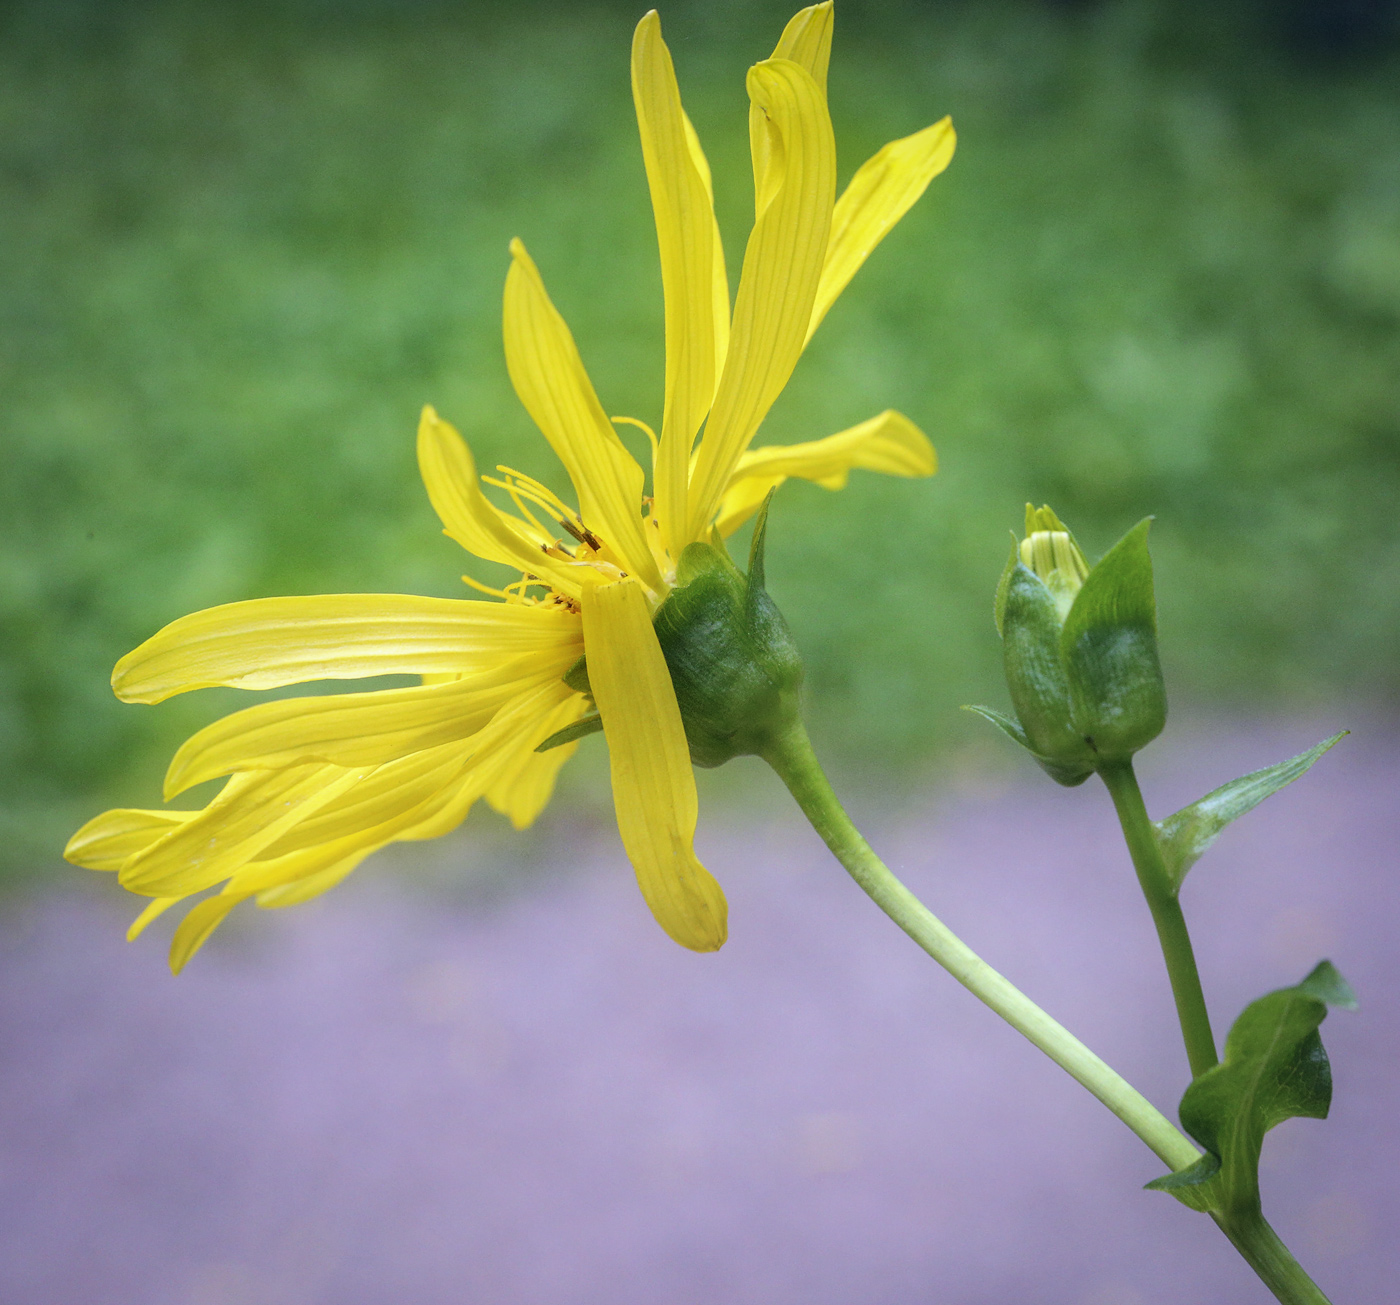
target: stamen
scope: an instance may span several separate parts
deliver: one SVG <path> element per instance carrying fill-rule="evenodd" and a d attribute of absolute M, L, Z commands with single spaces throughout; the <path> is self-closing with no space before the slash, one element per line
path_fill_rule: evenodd
<path fill-rule="evenodd" d="M 523 493 L 551 516 L 575 516 L 574 512 L 561 501 L 553 492 L 536 480 L 506 465 L 498 464 L 496 470 L 512 478 Z"/>
<path fill-rule="evenodd" d="M 475 590 L 502 599 L 509 599 L 506 590 L 491 587 L 466 575 L 461 575 L 462 581 Z"/>
<path fill-rule="evenodd" d="M 520 512 L 540 534 L 544 535 L 548 533 L 527 507 L 523 497 L 517 486 L 513 482 L 499 480 L 493 477 L 484 475 L 480 477 L 483 483 L 505 490 L 509 495 L 517 508 Z"/>

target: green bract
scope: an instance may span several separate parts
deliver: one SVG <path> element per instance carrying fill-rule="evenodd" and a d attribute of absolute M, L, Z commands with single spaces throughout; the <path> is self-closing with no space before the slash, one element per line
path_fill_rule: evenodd
<path fill-rule="evenodd" d="M 671 675 L 694 764 L 715 767 L 736 756 L 759 754 L 797 719 L 803 666 L 785 621 L 765 589 L 763 559 L 767 514 L 766 502 L 755 525 L 748 576 L 741 574 L 722 546 L 694 542 L 683 551 L 677 567 L 677 585 L 655 615 L 655 629 Z"/>
<path fill-rule="evenodd" d="M 712 768 L 740 755 L 757 755 L 797 720 L 803 666 L 785 621 L 764 587 L 764 551 L 768 505 L 766 501 L 756 518 L 747 576 L 738 570 L 722 544 L 694 543 L 685 548 L 677 564 L 676 585 L 655 614 L 654 627 L 671 676 L 693 763 Z M 601 718 L 592 712 L 542 742 L 536 750 L 541 752 L 601 730 Z M 586 658 L 580 658 L 564 678 L 567 684 L 582 692 L 589 692 Z"/>
<path fill-rule="evenodd" d="M 1158 735 L 1165 724 L 1166 702 L 1157 649 L 1152 568 L 1146 540 L 1150 521 L 1144 520 L 1127 534 L 1091 569 L 1070 534 L 1049 509 L 1027 507 L 1027 539 L 1013 548 L 997 590 L 996 617 L 1003 642 L 1006 677 L 1017 718 L 1014 722 L 988 708 L 976 708 L 1024 746 L 1058 783 L 1078 785 L 1103 765 L 1125 761 Z"/>

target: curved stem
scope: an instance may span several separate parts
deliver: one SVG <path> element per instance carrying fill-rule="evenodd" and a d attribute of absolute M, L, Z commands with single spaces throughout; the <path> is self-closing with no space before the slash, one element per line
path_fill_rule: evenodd
<path fill-rule="evenodd" d="M 804 727 L 799 723 L 774 742 L 763 755 L 791 791 L 805 815 L 847 871 L 885 913 L 950 974 L 1071 1075 L 1132 1129 L 1173 1172 L 1198 1161 L 1200 1152 L 1161 1112 L 1103 1061 L 964 944 L 908 890 L 880 860 L 846 814 L 815 757 Z"/>
<path fill-rule="evenodd" d="M 1257 1208 L 1228 1216 L 1218 1213 L 1213 1215 L 1218 1225 L 1264 1283 L 1284 1305 L 1330 1305 L 1329 1300 L 1302 1268 Z"/>
<path fill-rule="evenodd" d="M 1218 1064 L 1218 1057 L 1191 941 L 1175 888 L 1168 874 L 1130 760 L 1119 765 L 1102 767 L 1099 772 L 1112 798 L 1140 884 L 1155 923 L 1172 990 L 1193 1079 Z"/>

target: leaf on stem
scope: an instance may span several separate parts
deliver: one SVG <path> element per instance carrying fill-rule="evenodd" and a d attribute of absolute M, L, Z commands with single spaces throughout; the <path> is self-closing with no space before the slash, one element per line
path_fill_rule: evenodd
<path fill-rule="evenodd" d="M 1284 762 L 1256 771 L 1223 785 L 1199 800 L 1154 825 L 1173 893 L 1178 891 L 1188 871 L 1229 823 L 1251 810 L 1266 798 L 1297 779 L 1349 731 L 1342 731 L 1312 748 Z"/>
<path fill-rule="evenodd" d="M 1355 1010 L 1356 995 L 1329 961 L 1322 961 L 1300 984 L 1273 992 L 1251 1003 L 1235 1022 L 1226 1041 L 1224 1061 L 1198 1077 L 1185 1091 L 1179 1113 L 1184 1128 L 1208 1153 L 1192 1167 L 1147 1183 L 1148 1189 L 1168 1191 L 1192 1209 L 1232 1214 L 1259 1209 L 1258 1166 L 1265 1132 L 1290 1117 L 1327 1118 L 1332 1092 L 1330 1066 L 1318 1032 L 1329 1005 Z"/>

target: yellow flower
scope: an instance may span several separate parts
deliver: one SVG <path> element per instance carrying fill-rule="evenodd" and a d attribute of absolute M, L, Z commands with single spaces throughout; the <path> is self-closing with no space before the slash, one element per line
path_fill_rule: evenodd
<path fill-rule="evenodd" d="M 512 242 L 504 305 L 505 358 L 517 394 L 569 472 L 578 509 L 513 468 L 480 477 L 462 437 L 429 407 L 419 424 L 418 457 L 429 497 L 448 535 L 477 557 L 509 566 L 523 577 L 484 602 L 380 594 L 275 598 L 221 605 L 174 621 L 117 663 L 113 687 L 122 700 L 148 703 L 214 684 L 261 690 L 305 681 L 414 673 L 422 686 L 264 702 L 201 729 L 176 752 L 165 781 L 166 800 L 206 780 L 228 778 L 203 810 L 111 810 L 84 825 L 64 853 L 75 864 L 116 872 L 122 887 L 151 899 L 128 937 L 176 902 L 223 884 L 191 909 L 175 932 L 170 963 L 177 972 L 238 901 L 279 908 L 317 896 L 390 841 L 432 838 L 455 827 L 480 798 L 523 828 L 536 819 L 576 742 L 536 749 L 597 711 L 607 739 L 619 831 L 648 905 L 671 938 L 697 951 L 716 950 L 726 939 L 725 896 L 692 851 L 698 804 L 684 726 L 652 618 L 675 582 L 676 562 L 686 545 L 728 535 L 752 516 L 769 491 L 791 475 L 840 489 L 853 467 L 915 477 L 935 471 L 934 451 L 912 422 L 891 410 L 826 440 L 750 451 L 748 446 L 816 327 L 863 260 L 951 158 L 955 139 L 948 119 L 879 150 L 835 201 L 835 152 L 825 88 L 833 16 L 829 2 L 799 12 L 772 55 L 747 74 L 757 209 L 732 313 L 707 163 L 682 105 L 656 13 L 641 20 L 632 43 L 632 82 L 663 267 L 666 359 L 663 428 L 653 442 L 652 497 L 644 497 L 644 474 L 595 395 L 573 340 L 521 242 Z M 504 494 L 513 512 L 488 501 L 482 483 Z"/>

